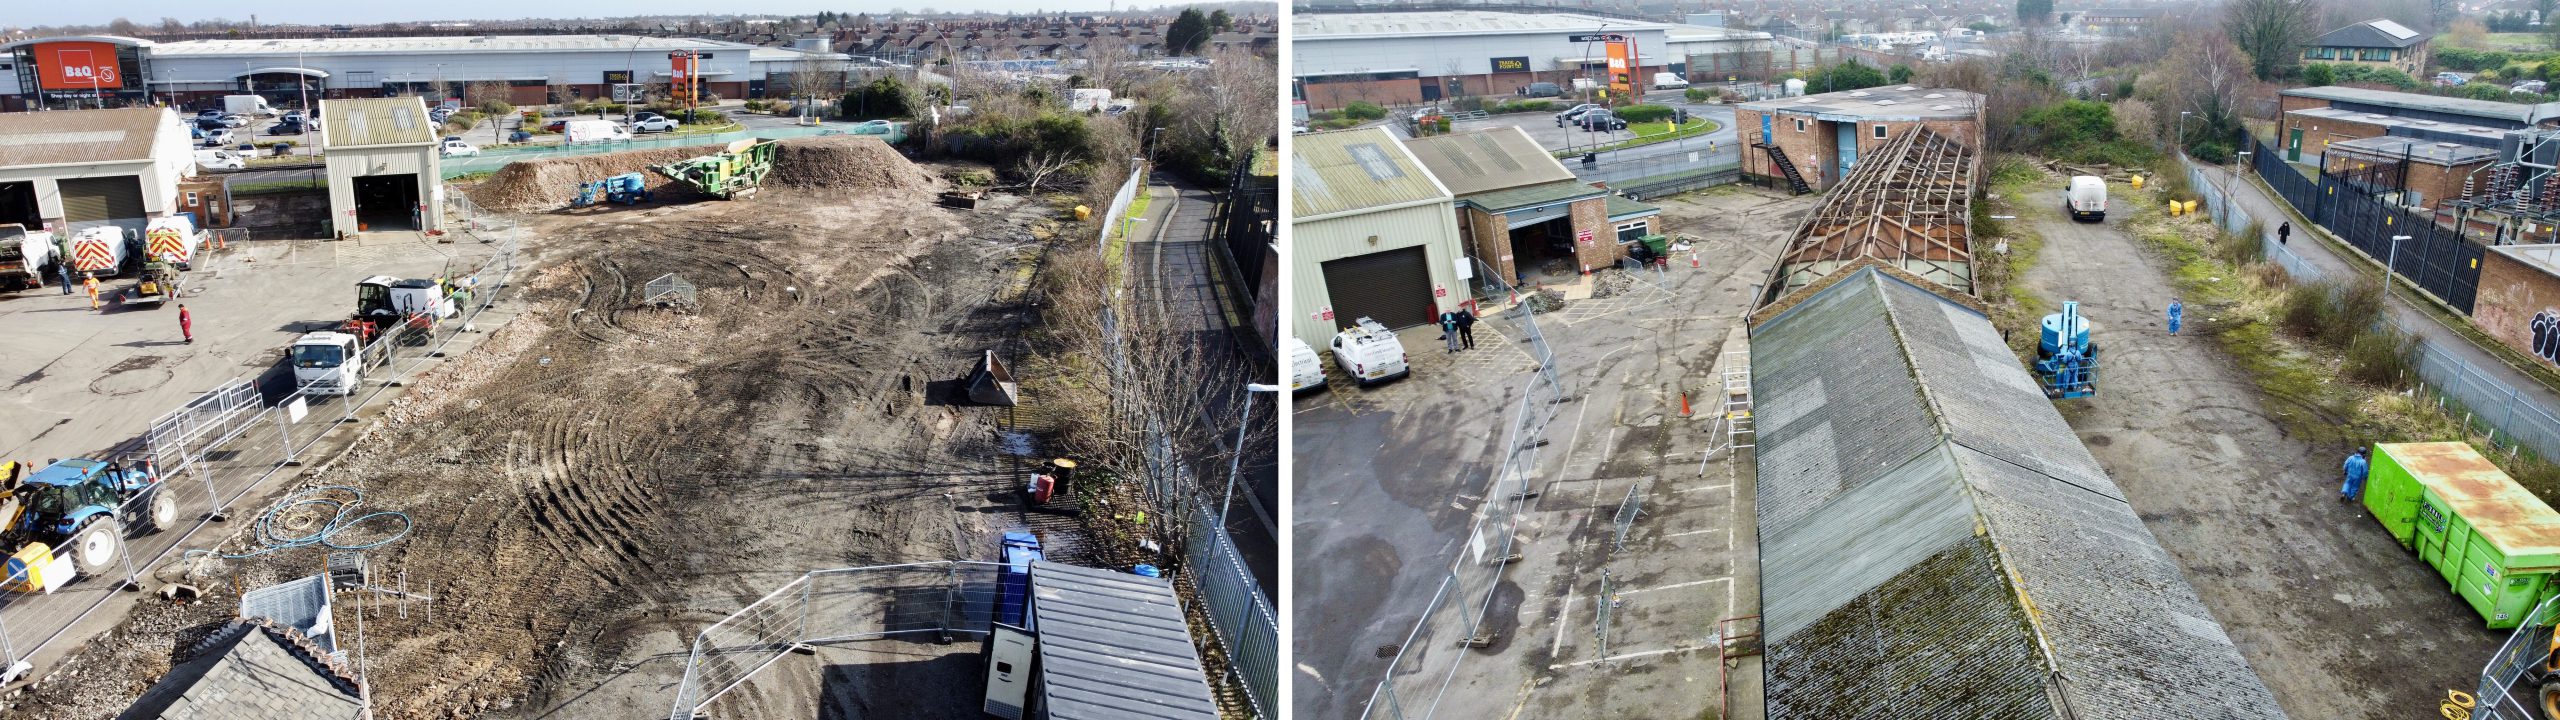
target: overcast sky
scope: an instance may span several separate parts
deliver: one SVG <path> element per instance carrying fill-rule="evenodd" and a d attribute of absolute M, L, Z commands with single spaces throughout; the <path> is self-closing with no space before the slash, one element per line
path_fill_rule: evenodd
<path fill-rule="evenodd" d="M 399 22 L 523 17 L 542 6 L 517 0 L 449 0 L 432 4 L 434 16 L 426 15 L 428 3 L 394 2 L 348 2 L 344 0 L 264 0 L 254 3 L 206 3 L 199 0 L 134 0 L 106 3 L 24 1 L 14 3 L 1 22 L 20 27 L 107 23 L 119 17 L 150 27 L 166 16 L 189 22 L 215 18 L 246 20 L 253 10 L 262 22 L 293 22 L 317 24 Z M 725 11 L 784 14 L 809 14 L 824 10 L 843 12 L 878 12 L 893 8 L 915 11 L 956 12 L 1090 12 L 1111 9 L 1111 0 L 765 0 L 721 10 Z M 581 4 L 579 10 L 610 8 L 617 16 L 700 13 L 708 6 L 698 0 L 623 0 L 609 4 Z M 1168 4 L 1161 0 L 1123 0 L 1117 4 L 1123 10 Z"/>

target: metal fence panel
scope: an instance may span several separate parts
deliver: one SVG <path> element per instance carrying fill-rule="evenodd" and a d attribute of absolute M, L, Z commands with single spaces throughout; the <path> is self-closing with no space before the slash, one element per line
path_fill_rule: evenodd
<path fill-rule="evenodd" d="M 1219 527 L 1203 504 L 1195 517 L 1187 567 L 1213 629 L 1218 636 L 1258 718 L 1277 718 L 1279 670 L 1277 622 L 1273 610 L 1228 535 Z"/>

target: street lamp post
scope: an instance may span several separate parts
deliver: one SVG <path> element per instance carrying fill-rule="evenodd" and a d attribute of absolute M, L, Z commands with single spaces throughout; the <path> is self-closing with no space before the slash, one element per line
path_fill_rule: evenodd
<path fill-rule="evenodd" d="M 2178 144 L 2175 151 L 2178 156 L 2183 157 L 2187 153 L 2183 143 L 2183 132 L 2185 122 L 2192 113 L 2191 111 L 2181 111 L 2177 129 L 2176 128 L 2177 142 Z"/>
<path fill-rule="evenodd" d="M 2386 294 L 2390 292 L 2392 284 L 2392 275 L 2396 273 L 2396 259 L 2397 249 L 2401 241 L 2414 238 L 2407 235 L 2395 235 L 2390 238 L 2391 242 L 2385 269 L 2382 279 L 2385 284 L 2384 289 Z"/>
<path fill-rule="evenodd" d="M 1227 526 L 1227 513 L 1230 507 L 1240 468 L 1240 461 L 1244 451 L 1244 445 L 1251 414 L 1254 393 L 1278 393 L 1283 389 L 1279 386 L 1254 383 L 1248 383 L 1245 387 L 1244 407 L 1239 422 L 1235 444 L 1231 450 L 1230 467 L 1230 476 L 1219 511 L 1217 526 L 1222 533 Z"/>

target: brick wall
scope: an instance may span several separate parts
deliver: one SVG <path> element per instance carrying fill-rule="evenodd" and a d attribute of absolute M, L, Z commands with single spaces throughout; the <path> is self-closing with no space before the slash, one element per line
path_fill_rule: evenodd
<path fill-rule="evenodd" d="M 1506 221 L 1500 216 L 1470 207 L 1461 207 L 1458 211 L 1463 241 L 1476 258 L 1493 267 L 1504 284 L 1517 284 L 1519 278 Z"/>
<path fill-rule="evenodd" d="M 1421 80 L 1412 78 L 1404 79 L 1330 83 L 1309 83 L 1302 85 L 1305 100 L 1313 111 L 1338 109 L 1353 101 L 1364 101 L 1388 106 L 1417 104 L 1421 102 Z"/>
<path fill-rule="evenodd" d="M 1837 134 L 1840 123 L 1814 119 L 1812 115 L 1782 111 L 1776 112 L 1770 133 L 1772 143 L 1779 147 L 1816 191 L 1828 188 L 1840 180 Z M 1882 146 L 1886 139 L 1876 137 L 1875 126 L 1882 125 L 1888 138 L 1901 134 L 1915 125 L 1922 125 L 1939 134 L 1972 146 L 1980 146 L 1981 124 L 1978 120 L 1955 119 L 1918 121 L 1866 121 L 1856 123 L 1857 144 L 1861 157 Z M 1745 145 L 1742 168 L 1744 175 L 1764 178 L 1759 182 L 1776 187 L 1783 187 L 1782 174 L 1763 150 L 1748 146 L 1759 141 L 1762 111 L 1736 108 L 1737 131 Z M 1799 119 L 1805 129 L 1800 133 L 1797 129 Z"/>
<path fill-rule="evenodd" d="M 1570 210 L 1571 223 L 1576 237 L 1576 262 L 1583 269 L 1599 269 L 1611 266 L 1626 255 L 1625 248 L 1616 242 L 1614 228 L 1608 220 L 1606 209 L 1606 198 L 1592 198 L 1572 203 Z M 1577 239 L 1586 231 L 1591 233 L 1592 241 L 1586 245 Z"/>
<path fill-rule="evenodd" d="M 2389 135 L 2385 126 L 2347 120 L 2303 116 L 2287 113 L 2277 139 L 2279 151 L 2289 147 L 2292 130 L 2302 130 L 2301 156 L 2303 162 L 2312 162 L 2314 158 L 2322 154 L 2329 143 Z"/>
<path fill-rule="evenodd" d="M 2560 278 L 2534 266 L 2523 263 L 2499 251 L 2484 252 L 2472 320 L 2485 333 L 2547 365 L 2560 365 L 2553 360 L 2560 352 L 2546 353 L 2536 351 L 2534 327 L 2538 318 L 2547 324 L 2543 333 L 2546 338 L 2560 331 L 2560 312 Z"/>

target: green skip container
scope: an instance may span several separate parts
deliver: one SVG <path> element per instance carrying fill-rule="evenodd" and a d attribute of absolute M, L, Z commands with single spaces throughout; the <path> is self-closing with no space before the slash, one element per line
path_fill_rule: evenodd
<path fill-rule="evenodd" d="M 2422 443 L 2377 443 L 2373 448 L 2363 502 L 2394 538 L 2443 575 L 2455 593 L 2476 608 L 2491 629 L 2515 627 L 2536 604 L 2560 589 L 2560 515 L 2464 442 Z"/>

